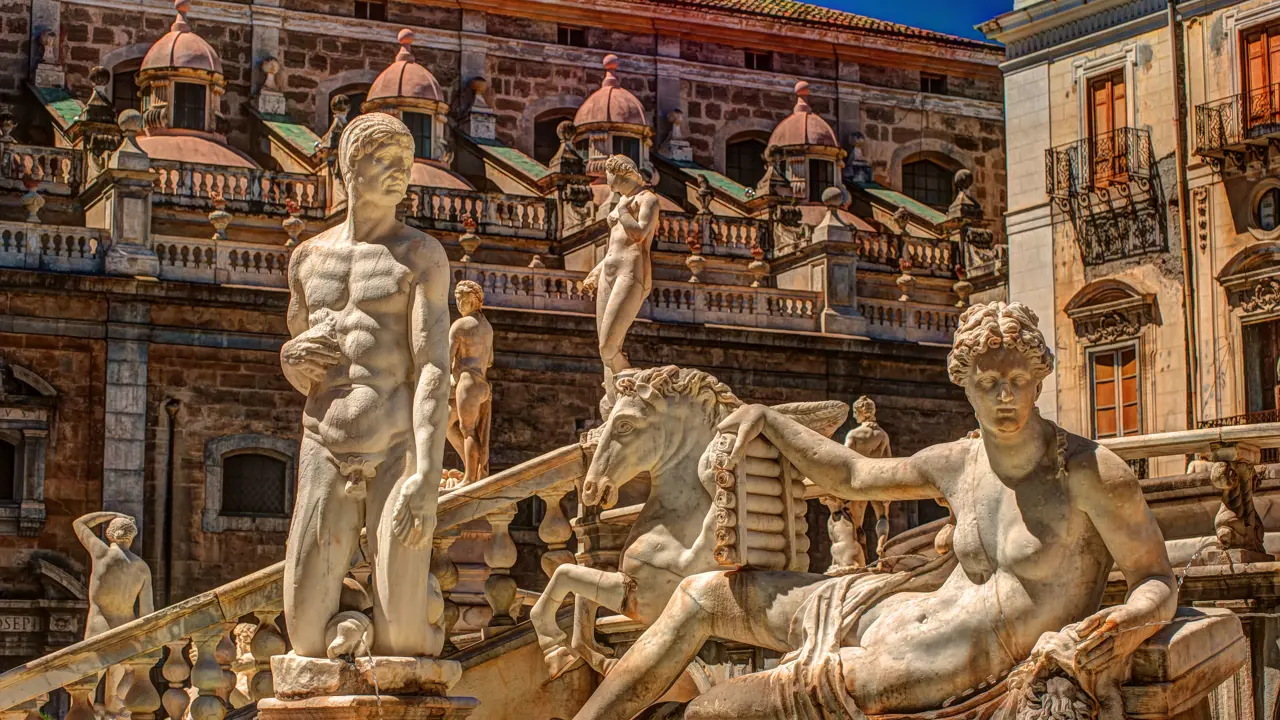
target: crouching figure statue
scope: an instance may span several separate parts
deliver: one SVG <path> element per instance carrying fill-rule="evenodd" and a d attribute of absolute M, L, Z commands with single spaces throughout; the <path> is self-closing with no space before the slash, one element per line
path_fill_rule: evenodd
<path fill-rule="evenodd" d="M 929 713 L 996 693 L 1007 699 L 1032 682 L 1060 690 L 1062 677 L 1027 678 L 1025 668 L 1057 663 L 1095 704 L 1087 714 L 1121 718 L 1119 683 L 1135 650 L 1175 614 L 1177 590 L 1161 532 L 1127 463 L 1093 441 L 1069 433 L 1037 415 L 1034 405 L 1054 361 L 1032 311 L 1019 303 L 972 306 L 961 318 L 948 363 L 951 380 L 964 388 L 981 428 L 978 436 L 934 446 L 906 458 L 867 458 L 766 407 L 745 405 L 720 422 L 719 431 L 736 436 L 728 461 L 731 467 L 746 455 L 748 443 L 761 436 L 824 492 L 849 501 L 944 500 L 956 519 L 951 551 L 919 569 L 903 572 L 863 572 L 840 577 L 751 569 L 697 574 L 682 581 L 658 619 L 621 659 L 577 716 L 577 720 L 627 720 L 665 693 L 708 638 L 717 637 L 787 653 L 778 667 L 726 681 L 683 706 L 655 706 L 645 716 L 696 718 L 862 718 L 868 715 Z M 1127 601 L 1099 612 L 1100 601 L 1113 561 L 1128 582 Z"/>

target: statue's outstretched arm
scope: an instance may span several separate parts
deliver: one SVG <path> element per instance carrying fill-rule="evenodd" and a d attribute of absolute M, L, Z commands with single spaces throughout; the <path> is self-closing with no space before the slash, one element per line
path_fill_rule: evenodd
<path fill-rule="evenodd" d="M 73 521 L 73 528 L 79 540 L 94 558 L 108 549 L 108 545 L 95 534 L 93 527 L 118 517 L 126 517 L 119 513 L 108 511 L 98 511 L 81 516 Z"/>
<path fill-rule="evenodd" d="M 943 496 L 932 478 L 945 477 L 955 453 L 951 445 L 936 446 L 908 458 L 870 459 L 846 447 L 763 405 L 741 407 L 719 425 L 721 432 L 736 432 L 738 436 L 732 452 L 731 466 L 743 457 L 748 443 L 761 434 L 808 479 L 831 495 L 850 500 L 890 500 L 935 499 Z"/>

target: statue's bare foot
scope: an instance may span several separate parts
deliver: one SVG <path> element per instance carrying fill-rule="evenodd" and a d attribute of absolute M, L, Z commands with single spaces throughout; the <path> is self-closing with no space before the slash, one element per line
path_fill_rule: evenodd
<path fill-rule="evenodd" d="M 550 679 L 554 680 L 582 663 L 582 659 L 573 653 L 566 645 L 561 644 L 552 647 L 544 651 L 544 661 L 547 666 Z"/>

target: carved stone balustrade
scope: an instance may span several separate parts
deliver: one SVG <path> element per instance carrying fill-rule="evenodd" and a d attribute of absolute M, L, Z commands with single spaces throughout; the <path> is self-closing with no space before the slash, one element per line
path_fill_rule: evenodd
<path fill-rule="evenodd" d="M 23 181 L 27 179 L 39 181 L 38 191 L 43 194 L 70 195 L 77 191 L 83 179 L 83 169 L 80 152 L 71 149 L 11 144 L 0 144 L 0 189 L 20 190 L 24 188 Z"/>
<path fill-rule="evenodd" d="M 321 176 L 278 172 L 255 168 L 244 168 L 159 160 L 153 160 L 151 164 L 155 177 L 153 200 L 156 205 L 175 206 L 202 212 L 212 209 L 212 199 L 218 195 L 227 201 L 227 209 L 234 214 L 266 214 L 289 216 L 289 201 L 295 202 L 303 217 L 322 219 L 327 211 L 324 182 Z"/>
<path fill-rule="evenodd" d="M 166 236 L 160 236 L 155 239 L 155 250 L 159 259 L 161 279 L 189 282 L 228 284 L 267 287 L 287 287 L 288 252 L 284 248 L 260 244 L 226 242 Z"/>
<path fill-rule="evenodd" d="M 724 216 L 705 214 L 692 215 L 685 213 L 661 213 L 655 240 L 659 249 L 677 252 L 687 252 L 688 242 L 692 239 L 701 244 L 703 255 L 724 255 L 750 258 L 752 246 L 758 246 L 767 251 L 772 245 L 769 221 L 752 218 Z"/>
<path fill-rule="evenodd" d="M 124 705 L 132 720 L 154 720 L 157 711 L 162 705 L 160 696 L 152 682 L 150 671 L 158 661 L 162 653 L 158 649 L 134 657 L 125 663 L 130 670 L 127 689 L 122 688 Z"/>
<path fill-rule="evenodd" d="M 518 588 L 516 580 L 509 574 L 518 559 L 518 550 L 510 534 L 509 526 L 515 516 L 515 508 L 512 506 L 491 512 L 486 516 L 491 528 L 491 538 L 484 551 L 484 559 L 489 568 L 489 575 L 484 584 L 485 599 L 492 611 L 492 615 L 482 634 L 487 638 L 515 625 L 518 619 L 513 616 L 512 608 L 518 601 Z"/>
<path fill-rule="evenodd" d="M 407 199 L 408 207 L 406 222 L 426 230 L 439 230 L 464 233 L 463 220 L 469 217 L 478 224 L 475 232 L 479 234 L 553 240 L 557 238 L 556 205 L 554 198 L 503 194 L 420 186 L 409 186 Z"/>
<path fill-rule="evenodd" d="M 97 230 L 79 227 L 9 222 L 0 221 L 0 267 L 48 270 L 58 272 L 92 273 L 102 270 L 103 239 Z"/>
<path fill-rule="evenodd" d="M 270 657 L 287 652 L 287 644 L 276 623 L 276 619 L 281 613 L 280 609 L 273 608 L 268 610 L 257 610 L 254 614 L 259 622 L 250 643 L 250 650 L 254 660 L 254 673 L 249 683 L 249 696 L 254 703 L 263 698 L 274 697 L 274 687 L 270 664 Z"/>
<path fill-rule="evenodd" d="M 545 504 L 545 511 L 538 529 L 538 538 L 548 546 L 540 560 L 541 569 L 549 577 L 554 573 L 555 569 L 561 565 L 574 562 L 573 553 L 567 549 L 567 541 L 573 537 L 573 529 L 561 506 L 561 501 L 571 488 L 566 486 L 558 486 L 538 492 L 538 496 Z"/>
<path fill-rule="evenodd" d="M 961 310 L 956 308 L 901 301 L 859 298 L 858 310 L 865 322 L 865 335 L 873 339 L 915 342 L 950 343 L 958 323 Z"/>

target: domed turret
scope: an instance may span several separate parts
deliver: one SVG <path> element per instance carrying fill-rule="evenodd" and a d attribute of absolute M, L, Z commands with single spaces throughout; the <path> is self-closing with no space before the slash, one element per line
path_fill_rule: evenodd
<path fill-rule="evenodd" d="M 443 138 L 449 106 L 445 100 L 445 94 L 433 74 L 425 67 L 416 62 L 410 49 L 415 37 L 411 29 L 405 28 L 398 33 L 397 40 L 401 47 L 393 63 L 381 72 L 372 85 L 361 108 L 363 112 L 383 112 L 400 117 L 415 138 L 415 157 L 421 160 L 443 160 L 446 148 Z"/>
<path fill-rule="evenodd" d="M 186 21 L 186 15 L 189 10 L 189 2 L 185 0 L 177 0 L 174 4 L 177 15 L 169 32 L 157 41 L 148 51 L 142 60 L 140 71 L 160 69 L 187 69 L 198 70 L 221 75 L 223 70 L 219 56 L 205 40 L 193 32 Z"/>
<path fill-rule="evenodd" d="M 840 146 L 836 134 L 828 122 L 814 112 L 808 101 L 810 90 L 808 82 L 800 81 L 795 84 L 796 102 L 793 113 L 776 126 L 769 139 L 767 154 L 778 162 L 771 170 L 775 176 L 784 175 L 789 182 L 793 196 L 815 202 L 821 202 L 823 192 L 832 187 L 840 187 L 843 193 L 842 175 L 843 161 L 847 154 Z M 759 187 L 758 192 L 770 192 L 771 188 Z"/>
<path fill-rule="evenodd" d="M 776 126 L 769 139 L 769 144 L 785 148 L 793 146 L 818 146 L 840 148 L 835 132 L 825 120 L 813 112 L 807 100 L 810 91 L 808 82 L 800 81 L 794 86 L 797 99 L 793 113 Z"/>
<path fill-rule="evenodd" d="M 649 154 L 653 136 L 644 107 L 633 93 L 622 87 L 615 73 L 618 66 L 618 57 L 610 53 L 603 60 L 605 75 L 600 88 L 591 94 L 577 111 L 573 121 L 575 127 L 574 144 L 581 148 L 585 147 L 588 175 L 604 176 L 604 161 L 612 154 L 628 155 L 641 168 L 647 171 L 650 167 Z"/>
<path fill-rule="evenodd" d="M 149 135 L 173 131 L 216 133 L 215 122 L 226 83 L 220 58 L 211 46 L 192 30 L 186 19 L 189 8 L 189 0 L 177 0 L 174 4 L 177 15 L 169 31 L 150 48 L 143 60 L 137 76 L 140 95 L 146 98 L 144 117 Z"/>

